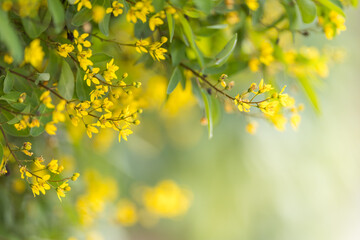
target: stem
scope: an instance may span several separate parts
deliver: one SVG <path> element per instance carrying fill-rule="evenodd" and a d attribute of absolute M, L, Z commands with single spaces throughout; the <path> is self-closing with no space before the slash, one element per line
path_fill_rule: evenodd
<path fill-rule="evenodd" d="M 41 87 L 46 89 L 53 93 L 54 95 L 61 99 L 67 101 L 65 102 L 69 102 L 58 93 L 56 91 L 45 85 L 40 82 L 39 84 L 38 82 L 39 87 L 40 85 Z M 31 82 L 35 83 L 36 81 L 27 76 L 24 75 L 13 70 L 9 69 L 8 71 L 27 80 Z M 5 68 L 1 66 L 0 65 L 0 69 L 5 70 Z"/>

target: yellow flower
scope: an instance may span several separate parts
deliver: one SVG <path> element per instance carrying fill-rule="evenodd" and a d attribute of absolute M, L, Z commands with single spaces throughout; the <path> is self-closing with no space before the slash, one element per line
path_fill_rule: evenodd
<path fill-rule="evenodd" d="M 44 159 L 42 156 L 40 157 L 36 157 L 34 160 L 34 164 L 40 169 L 42 169 L 46 167 L 43 165 Z"/>
<path fill-rule="evenodd" d="M 123 138 L 126 142 L 127 140 L 127 136 L 128 136 L 133 133 L 130 129 L 120 129 L 119 131 L 119 135 L 118 139 L 119 137 L 119 142 L 121 142 L 121 138 Z"/>
<path fill-rule="evenodd" d="M 165 60 L 165 55 L 164 55 L 167 51 L 167 49 L 163 48 L 157 48 L 153 50 L 149 50 L 151 51 L 149 52 L 153 59 L 158 61 L 163 60 Z"/>
<path fill-rule="evenodd" d="M 240 98 L 239 94 L 235 97 L 234 102 L 236 106 L 237 106 L 239 111 L 241 112 L 245 111 L 243 112 L 249 112 L 251 107 L 250 105 L 243 100 L 241 99 Z"/>
<path fill-rule="evenodd" d="M 7 12 L 8 11 L 10 11 L 13 5 L 13 2 L 10 0 L 7 0 L 3 1 L 2 5 L 2 9 Z"/>
<path fill-rule="evenodd" d="M 13 59 L 12 56 L 7 53 L 4 55 L 4 61 L 8 64 L 9 64 L 13 63 Z"/>
<path fill-rule="evenodd" d="M 166 59 L 165 58 L 164 54 L 167 52 L 167 49 L 161 47 L 166 41 L 167 43 L 167 38 L 163 36 L 162 38 L 161 36 L 161 42 L 156 42 L 150 45 L 149 50 L 149 52 L 153 59 L 158 61 Z"/>
<path fill-rule="evenodd" d="M 233 25 L 240 22 L 240 20 L 238 12 L 234 11 L 230 11 L 232 12 L 228 12 L 226 15 L 226 21 L 231 25 Z"/>
<path fill-rule="evenodd" d="M 93 102 L 95 101 L 93 100 L 100 98 L 105 95 L 104 87 L 103 85 L 99 85 L 95 87 L 97 88 L 93 90 L 90 92 L 90 101 Z"/>
<path fill-rule="evenodd" d="M 253 135 L 256 133 L 257 128 L 258 124 L 255 122 L 251 122 L 247 124 L 246 129 L 247 132 Z"/>
<path fill-rule="evenodd" d="M 92 51 L 91 49 L 85 50 L 83 50 L 82 45 L 78 44 L 77 47 L 79 52 L 77 56 L 77 58 L 79 62 L 81 68 L 85 71 L 87 70 L 88 66 L 92 66 L 93 65 L 92 61 L 88 59 L 88 58 L 92 56 Z"/>
<path fill-rule="evenodd" d="M 58 47 L 58 51 L 57 51 L 59 55 L 65 58 L 69 56 L 69 52 L 70 53 L 74 50 L 74 46 L 70 44 L 63 44 L 59 46 Z"/>
<path fill-rule="evenodd" d="M 263 64 L 269 66 L 274 60 L 273 54 L 272 56 L 274 50 L 271 44 L 267 41 L 262 41 L 260 45 L 260 57 L 259 59 Z"/>
<path fill-rule="evenodd" d="M 280 92 L 278 97 L 280 102 L 282 106 L 287 107 L 292 107 L 295 103 L 295 102 L 294 98 L 291 97 L 287 94 L 283 94 L 284 91 L 286 87 L 286 85 L 285 85 Z"/>
<path fill-rule="evenodd" d="M 54 159 L 49 162 L 51 163 L 48 163 L 47 168 L 50 172 L 57 174 L 59 174 L 58 167 L 59 169 L 58 160 L 54 160 Z"/>
<path fill-rule="evenodd" d="M 271 85 L 269 84 L 264 84 L 264 80 L 262 78 L 261 80 L 258 87 L 259 87 L 259 89 L 258 93 L 264 93 L 269 91 L 273 89 Z"/>
<path fill-rule="evenodd" d="M 149 21 L 149 28 L 153 31 L 155 30 L 156 26 L 162 25 L 164 23 L 162 19 L 161 19 L 159 14 L 156 14 L 150 18 Z"/>
<path fill-rule="evenodd" d="M 265 101 L 260 103 L 259 102 L 259 107 L 261 111 L 267 115 L 272 116 L 277 112 L 279 103 L 278 101 Z"/>
<path fill-rule="evenodd" d="M 86 126 L 86 128 L 87 134 L 89 138 L 92 138 L 92 133 L 97 133 L 99 132 L 97 128 L 89 124 Z"/>
<path fill-rule="evenodd" d="M 51 109 L 55 107 L 52 103 L 52 100 L 50 96 L 50 91 L 45 91 L 45 93 L 44 91 L 40 97 L 40 100 L 46 107 Z"/>
<path fill-rule="evenodd" d="M 19 103 L 23 103 L 25 101 L 26 97 L 26 93 L 24 92 L 20 94 L 18 101 Z"/>
<path fill-rule="evenodd" d="M 136 49 L 136 51 L 140 53 L 144 52 L 147 53 L 148 51 L 146 47 L 149 45 L 149 42 L 145 40 L 139 40 L 135 43 Z"/>
<path fill-rule="evenodd" d="M 151 1 L 137 1 L 134 7 L 133 5 L 129 10 L 126 17 L 127 21 L 130 22 L 136 23 L 138 18 L 139 19 L 144 23 L 146 22 L 146 17 L 150 12 L 154 12 L 154 8 L 151 4 Z"/>
<path fill-rule="evenodd" d="M 250 59 L 250 60 L 248 64 L 249 67 L 252 72 L 257 72 L 259 70 L 260 62 L 257 58 L 254 58 Z"/>
<path fill-rule="evenodd" d="M 249 8 L 249 9 L 254 11 L 258 9 L 259 7 L 259 5 L 258 0 L 246 0 L 246 4 Z"/>
<path fill-rule="evenodd" d="M 171 180 L 166 180 L 159 183 L 153 188 L 148 188 L 144 191 L 143 198 L 144 204 L 147 210 L 159 216 L 163 217 L 172 218 L 183 214 L 187 211 L 190 206 L 190 193 L 186 190 L 179 187 L 176 183 Z"/>
<path fill-rule="evenodd" d="M 292 115 L 290 119 L 291 126 L 296 130 L 297 129 L 299 125 L 301 120 L 301 116 L 300 115 L 295 113 L 295 114 Z"/>
<path fill-rule="evenodd" d="M 31 184 L 31 189 L 33 193 L 34 197 L 36 197 L 36 195 L 40 195 L 39 189 L 37 185 L 35 184 Z"/>
<path fill-rule="evenodd" d="M 57 127 L 56 127 L 54 122 L 50 122 L 46 124 L 45 127 L 45 131 L 50 135 L 56 135 Z"/>
<path fill-rule="evenodd" d="M 79 4 L 77 6 L 77 11 L 80 11 L 83 6 L 89 9 L 93 8 L 92 7 L 90 0 L 77 0 L 73 3 L 75 4 Z"/>
<path fill-rule="evenodd" d="M 29 172 L 27 170 L 26 166 L 21 166 L 19 172 L 20 170 L 21 175 L 21 178 L 24 179 L 24 173 L 26 177 L 32 177 L 33 175 Z"/>
<path fill-rule="evenodd" d="M 333 26 L 331 25 L 333 24 L 326 24 L 324 27 L 324 32 L 327 39 L 332 40 L 335 34 L 335 31 Z"/>
<path fill-rule="evenodd" d="M 88 33 L 84 33 L 80 35 L 79 36 L 79 32 L 76 30 L 75 29 L 73 33 L 75 40 L 75 44 L 82 45 L 85 47 L 90 47 L 91 45 L 90 41 L 86 40 L 85 40 L 89 35 Z"/>
<path fill-rule="evenodd" d="M 123 9 L 121 9 L 125 6 L 123 4 L 118 2 L 119 1 L 113 1 L 112 4 L 112 8 L 107 8 L 106 11 L 107 14 L 112 13 L 116 18 L 119 15 L 123 13 Z"/>
<path fill-rule="evenodd" d="M 46 190 L 50 190 L 50 185 L 46 182 L 50 179 L 50 175 L 46 174 L 48 175 L 46 175 L 41 178 L 36 178 L 37 184 L 36 183 L 37 190 L 44 194 L 45 196 Z M 35 198 L 35 194 L 34 192 L 34 196 Z"/>
<path fill-rule="evenodd" d="M 272 121 L 276 129 L 280 131 L 284 131 L 285 130 L 285 126 L 287 122 L 287 120 L 284 116 L 280 114 L 277 114 L 271 117 L 271 121 Z"/>
<path fill-rule="evenodd" d="M 24 59 L 25 63 L 29 63 L 34 67 L 38 69 L 41 67 L 45 53 L 44 53 L 40 44 L 40 39 L 36 39 L 32 41 L 29 46 L 25 48 L 25 54 Z"/>
<path fill-rule="evenodd" d="M 91 87 L 91 82 L 93 82 L 95 84 L 100 84 L 100 82 L 95 75 L 100 71 L 100 68 L 93 68 L 91 71 L 91 73 L 89 69 L 86 70 L 86 74 L 84 75 L 84 79 L 89 87 L 90 85 Z"/>
<path fill-rule="evenodd" d="M 92 9 L 92 13 L 93 21 L 97 23 L 98 23 L 102 21 L 105 15 L 105 10 L 103 6 L 99 6 L 97 5 Z"/>
<path fill-rule="evenodd" d="M 62 201 L 61 197 L 65 197 L 65 193 L 66 191 L 70 191 L 72 189 L 69 186 L 68 181 L 63 182 L 58 188 L 56 188 L 57 195 L 60 201 Z"/>
<path fill-rule="evenodd" d="M 137 212 L 135 204 L 127 200 L 123 199 L 124 200 L 120 200 L 117 206 L 116 217 L 117 221 L 119 221 L 122 225 L 126 226 L 130 226 L 134 225 L 137 221 L 138 217 L 137 216 Z"/>
<path fill-rule="evenodd" d="M 103 75 L 105 79 L 105 80 L 109 82 L 110 81 L 113 79 L 117 79 L 117 77 L 115 73 L 119 68 L 118 66 L 114 64 L 114 59 L 113 59 L 109 62 L 108 62 L 106 66 L 107 66 L 107 70 L 103 72 L 105 73 Z"/>

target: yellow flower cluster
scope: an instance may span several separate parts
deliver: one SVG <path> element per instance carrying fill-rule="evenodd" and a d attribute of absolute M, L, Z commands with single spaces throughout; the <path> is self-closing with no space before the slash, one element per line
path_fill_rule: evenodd
<path fill-rule="evenodd" d="M 10 0 L 4 0 L 6 1 L 2 1 L 2 10 L 6 11 L 6 12 L 11 10 L 16 12 L 16 13 L 22 17 L 35 17 L 37 14 L 39 9 L 42 5 L 46 5 L 46 3 L 42 0 L 16 0 L 18 1 Z"/>
<path fill-rule="evenodd" d="M 326 38 L 330 40 L 341 32 L 346 30 L 345 22 L 345 18 L 338 13 L 332 10 L 332 11 L 323 15 L 318 18 L 318 24 L 322 27 L 325 34 Z"/>
<path fill-rule="evenodd" d="M 102 176 L 95 170 L 88 170 L 84 175 L 84 179 L 86 184 L 85 193 L 78 198 L 76 204 L 76 208 L 82 224 L 87 226 L 92 224 L 99 214 L 104 211 L 106 203 L 112 201 L 116 198 L 118 186 L 115 180 L 111 178 Z"/>
<path fill-rule="evenodd" d="M 90 101 L 73 101 L 69 102 L 63 101 L 55 109 L 53 115 L 53 121 L 47 124 L 45 130 L 50 134 L 55 134 L 57 127 L 53 124 L 65 121 L 64 109 L 68 113 L 72 123 L 76 127 L 81 121 L 86 128 L 87 135 L 91 138 L 95 132 L 95 134 L 99 132 L 99 128 L 108 128 L 113 129 L 119 132 L 119 142 L 122 138 L 127 141 L 127 136 L 133 133 L 130 129 L 131 124 L 138 125 L 140 122 L 137 117 L 141 110 L 130 111 L 130 107 L 126 106 L 114 115 L 120 105 L 114 103 L 119 99 L 120 95 L 118 91 L 119 89 L 127 95 L 131 95 L 131 91 L 126 89 L 129 87 L 135 87 L 137 88 L 141 86 L 141 82 L 135 82 L 128 86 L 123 80 L 129 75 L 125 72 L 120 79 L 115 72 L 119 69 L 112 58 L 106 65 L 106 69 L 102 70 L 97 67 L 91 67 L 94 65 L 90 58 L 92 56 L 91 43 L 88 39 L 89 33 L 80 34 L 76 29 L 73 33 L 75 46 L 71 44 L 58 44 L 57 51 L 59 55 L 65 58 L 69 57 L 85 71 L 83 79 L 88 86 L 96 85 L 90 93 Z M 42 96 L 41 101 L 49 108 L 54 108 L 49 93 L 44 92 Z M 159 49 L 162 43 L 156 45 L 152 44 L 149 50 L 154 57 L 163 58 L 159 54 Z M 115 11 L 118 3 L 113 4 L 112 11 Z M 72 55 L 76 45 L 76 59 Z"/>
<path fill-rule="evenodd" d="M 135 225 L 138 220 L 138 211 L 135 204 L 132 202 L 126 199 L 122 199 L 117 203 L 116 219 L 120 224 L 127 227 L 130 226 Z"/>
<path fill-rule="evenodd" d="M 112 7 L 106 9 L 106 13 L 108 14 L 111 13 L 116 17 L 122 14 L 123 12 L 124 5 L 118 1 L 113 1 L 112 3 Z"/>
<path fill-rule="evenodd" d="M 245 0 L 246 5 L 247 5 L 250 10 L 255 11 L 259 8 L 259 4 L 258 0 Z"/>
<path fill-rule="evenodd" d="M 143 194 L 143 202 L 147 210 L 148 211 L 160 217 L 169 218 L 173 218 L 182 215 L 187 212 L 190 206 L 192 197 L 189 191 L 178 186 L 174 181 L 170 180 L 166 180 L 158 183 L 155 187 L 151 188 L 150 187 L 146 188 Z"/>
<path fill-rule="evenodd" d="M 248 65 L 250 69 L 252 72 L 256 72 L 259 71 L 260 65 L 262 64 L 266 66 L 269 66 L 275 59 L 273 55 L 274 49 L 272 45 L 269 41 L 263 40 L 260 44 L 258 53 L 255 54 L 259 56 L 254 56 L 249 60 Z"/>
<path fill-rule="evenodd" d="M 273 87 L 269 84 L 264 84 L 263 78 L 258 85 L 256 83 L 252 83 L 248 90 L 242 94 L 238 94 L 233 100 L 235 104 L 240 112 L 250 112 L 252 107 L 258 108 L 262 112 L 264 117 L 274 124 L 275 128 L 280 131 L 285 130 L 285 126 L 287 119 L 284 115 L 287 108 L 292 113 L 291 120 L 291 124 L 295 130 L 298 126 L 301 119 L 298 113 L 304 107 L 295 107 L 295 100 L 287 94 L 283 93 L 286 87 L 285 85 L 279 93 L 275 92 Z M 249 133 L 254 134 L 257 127 L 257 123 L 251 123 L 246 126 L 246 129 Z M 271 96 L 268 97 L 263 100 L 259 101 L 255 101 L 255 98 L 267 92 L 272 92 Z M 252 93 L 252 97 L 248 96 Z"/>
<path fill-rule="evenodd" d="M 24 179 L 28 182 L 35 197 L 41 193 L 45 195 L 47 190 L 49 190 L 52 188 L 55 190 L 60 201 L 62 200 L 61 198 L 65 197 L 65 192 L 71 191 L 71 189 L 68 183 L 69 180 L 76 181 L 80 174 L 75 172 L 72 177 L 65 178 L 61 179 L 56 179 L 56 176 L 60 174 L 64 170 L 63 166 L 58 164 L 58 160 L 53 159 L 46 165 L 44 165 L 45 160 L 41 155 L 40 157 L 36 157 L 30 160 L 26 160 L 16 159 L 19 164 L 19 169 L 22 179 Z M 29 142 L 25 142 L 21 148 L 19 148 L 20 151 L 28 156 L 32 156 L 34 152 L 30 152 L 32 148 L 32 144 Z M 24 162 L 31 162 L 31 164 L 25 165 Z M 14 151 L 13 149 L 9 149 L 10 151 Z"/>
<path fill-rule="evenodd" d="M 77 0 L 73 3 L 76 4 L 77 4 L 77 11 L 80 11 L 82 7 L 86 7 L 86 8 L 90 9 L 92 8 L 92 4 L 91 4 L 90 0 Z"/>
<path fill-rule="evenodd" d="M 147 15 L 154 12 L 155 10 L 153 6 L 151 4 L 152 1 L 150 0 L 143 0 L 136 2 L 134 6 L 131 6 L 127 14 L 126 18 L 128 22 L 131 22 L 136 23 L 138 19 L 142 21 L 144 24 L 147 20 Z"/>
<path fill-rule="evenodd" d="M 160 41 L 161 42 L 155 42 L 151 44 L 148 41 L 144 40 L 139 40 L 135 43 L 136 51 L 140 53 L 144 52 L 145 53 L 149 53 L 153 59 L 158 61 L 163 60 L 165 60 L 165 54 L 167 51 L 167 49 L 160 47 L 165 43 L 166 43 L 168 39 L 167 38 L 163 36 Z"/>
<path fill-rule="evenodd" d="M 283 57 L 286 68 L 290 75 L 298 78 L 312 76 L 319 76 L 323 78 L 328 77 L 329 71 L 327 63 L 329 60 L 327 56 L 319 53 L 318 49 L 311 47 L 302 47 L 298 50 L 292 49 L 284 52 Z"/>
<path fill-rule="evenodd" d="M 40 39 L 36 39 L 32 41 L 29 46 L 25 48 L 24 61 L 26 63 L 30 63 L 34 68 L 39 69 L 42 67 L 42 64 L 45 54 L 40 44 Z"/>
<path fill-rule="evenodd" d="M 27 129 L 25 128 L 30 128 L 39 127 L 40 125 L 40 123 L 38 119 L 34 117 L 26 115 L 23 115 L 20 121 L 19 122 L 14 124 L 14 127 L 19 131 Z"/>

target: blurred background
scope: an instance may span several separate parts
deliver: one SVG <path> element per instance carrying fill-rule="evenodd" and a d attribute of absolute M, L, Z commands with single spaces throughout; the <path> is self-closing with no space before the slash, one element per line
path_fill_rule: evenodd
<path fill-rule="evenodd" d="M 245 130 L 246 122 L 242 114 L 223 114 L 214 131 L 214 137 L 209 141 L 206 127 L 199 124 L 203 115 L 189 89 L 183 91 L 177 88 L 166 106 L 162 104 L 168 80 L 152 71 L 137 73 L 132 70 L 131 64 L 122 66 L 133 78 L 148 75 L 148 85 L 155 84 L 158 92 L 146 93 L 150 101 L 156 102 L 141 116 L 141 123 L 127 141 L 118 142 L 113 133 L 104 131 L 91 141 L 68 125 L 71 135 L 63 135 L 34 143 L 34 149 L 50 149 L 44 156 L 50 158 L 56 154 L 67 170 L 80 172 L 81 178 L 61 204 L 54 195 L 34 199 L 28 188 L 17 181 L 1 183 L 10 185 L 13 190 L 9 193 L 5 187 L 0 188 L 1 202 L 0 239 L 158 239 L 174 239 L 203 240 L 222 239 L 275 240 L 302 239 L 351 240 L 360 238 L 360 127 L 359 76 L 360 49 L 357 45 L 360 41 L 359 10 L 348 10 L 346 23 L 347 30 L 330 42 L 321 34 L 313 34 L 310 38 L 302 40 L 301 44 L 322 47 L 326 45 L 337 46 L 347 51 L 343 63 L 331 66 L 329 76 L 318 89 L 322 113 L 316 114 L 306 99 L 297 95 L 297 101 L 305 104 L 301 125 L 296 132 L 289 128 L 284 132 L 279 132 L 266 122 L 260 120 L 256 135 L 249 135 Z M 237 82 L 250 76 L 259 80 L 263 77 L 246 71 L 238 75 L 229 77 Z"/>

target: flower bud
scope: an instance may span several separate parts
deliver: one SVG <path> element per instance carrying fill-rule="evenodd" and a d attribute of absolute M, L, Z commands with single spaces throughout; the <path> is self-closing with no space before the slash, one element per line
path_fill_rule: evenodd
<path fill-rule="evenodd" d="M 76 181 L 77 179 L 80 175 L 79 173 L 74 173 L 72 177 L 71 178 L 72 181 Z"/>

